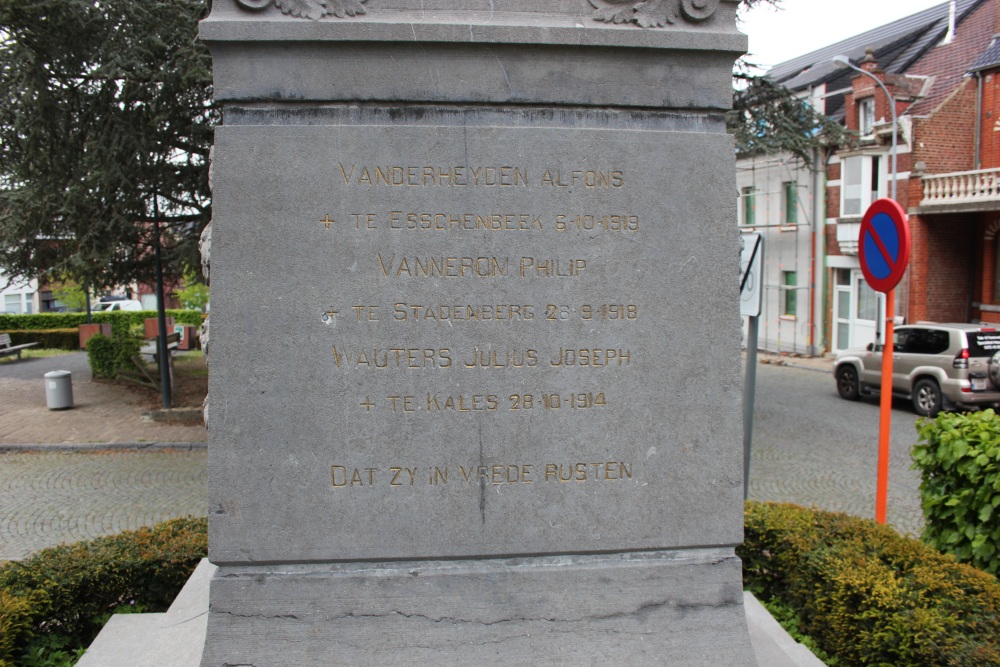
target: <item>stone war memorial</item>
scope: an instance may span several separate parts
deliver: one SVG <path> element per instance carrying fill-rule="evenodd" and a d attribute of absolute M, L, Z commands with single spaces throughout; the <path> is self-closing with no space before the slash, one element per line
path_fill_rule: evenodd
<path fill-rule="evenodd" d="M 731 67 L 746 45 L 735 24 L 737 0 L 215 0 L 200 30 L 213 55 L 216 97 L 223 111 L 213 156 L 213 192 L 209 559 L 220 567 L 213 577 L 203 666 L 552 664 L 755 665 L 742 602 L 741 564 L 733 549 L 742 541 L 742 434 L 734 152 L 723 118 L 731 103 Z"/>

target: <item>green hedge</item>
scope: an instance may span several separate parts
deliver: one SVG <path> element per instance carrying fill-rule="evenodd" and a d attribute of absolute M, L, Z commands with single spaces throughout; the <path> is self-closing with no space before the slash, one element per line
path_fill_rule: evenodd
<path fill-rule="evenodd" d="M 24 315 L 0 314 L 0 331 L 6 330 L 11 331 L 68 328 L 74 328 L 86 323 L 86 313 L 41 313 L 43 314 Z M 143 324 L 144 319 L 157 317 L 157 311 L 113 311 L 92 313 L 92 322 L 97 323 L 111 323 L 113 327 L 113 334 L 120 336 L 128 336 L 130 327 Z M 173 317 L 176 324 L 200 326 L 205 316 L 198 310 L 166 310 L 167 317 Z"/>
<path fill-rule="evenodd" d="M 736 551 L 744 561 L 744 585 L 762 600 L 772 600 L 793 609 L 801 622 L 799 631 L 812 637 L 821 649 L 836 657 L 839 667 L 870 666 L 890 667 L 1000 665 L 1000 584 L 994 576 L 960 563 L 917 540 L 902 537 L 891 528 L 867 520 L 790 505 L 749 502 L 746 506 L 745 543 Z"/>
<path fill-rule="evenodd" d="M 924 541 L 941 550 L 994 575 L 1000 574 L 1000 417 L 991 409 L 969 414 L 941 413 L 933 420 L 922 419 L 916 424 L 920 441 L 912 450 L 913 466 L 921 471 L 921 503 L 925 519 Z"/>
<path fill-rule="evenodd" d="M 118 377 L 121 371 L 127 369 L 136 370 L 132 359 L 139 354 L 140 342 L 134 338 L 107 337 L 101 334 L 96 334 L 87 341 L 87 353 L 88 361 L 93 377 L 112 379 Z"/>
<path fill-rule="evenodd" d="M 207 551 L 206 519 L 174 519 L 156 526 L 107 537 L 43 550 L 24 561 L 8 563 L 0 568 L 0 667 L 14 667 L 33 646 L 52 644 L 52 637 L 68 640 L 70 645 L 87 646 L 99 632 L 107 616 L 123 605 L 133 604 L 147 612 L 165 611 Z"/>
<path fill-rule="evenodd" d="M 37 349 L 79 350 L 79 330 L 75 328 L 58 328 L 56 329 L 41 329 L 28 331 L 20 330 L 4 331 L 0 330 L 0 333 L 6 333 L 10 335 L 12 345 L 17 345 L 38 342 Z"/>

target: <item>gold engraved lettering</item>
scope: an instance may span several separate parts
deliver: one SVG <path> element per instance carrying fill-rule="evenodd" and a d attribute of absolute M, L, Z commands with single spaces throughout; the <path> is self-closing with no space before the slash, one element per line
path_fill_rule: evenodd
<path fill-rule="evenodd" d="M 559 214 L 555 217 L 555 231 L 567 231 L 590 232 L 594 231 L 615 232 L 637 232 L 639 228 L 639 216 L 622 214 L 574 215 Z"/>
<path fill-rule="evenodd" d="M 376 474 L 379 469 L 372 467 L 360 469 L 358 468 L 353 468 L 349 475 L 347 467 L 335 465 L 331 467 L 331 474 L 332 486 L 335 488 L 352 488 L 356 486 L 362 487 L 366 486 L 374 486 L 376 482 Z M 363 470 L 367 475 L 362 475 Z M 367 482 L 364 480 L 367 476 Z"/>
<path fill-rule="evenodd" d="M 393 476 L 389 484 L 390 487 L 399 487 L 408 486 L 412 487 L 415 483 L 415 475 L 417 471 L 416 467 L 412 469 L 405 467 L 390 467 L 390 472 L 392 472 Z M 406 483 L 408 479 L 408 484 Z"/>
<path fill-rule="evenodd" d="M 422 322 L 445 322 L 449 324 L 460 322 L 485 321 L 533 321 L 535 316 L 534 307 L 530 305 L 506 304 L 458 305 L 426 305 L 401 302 L 393 304 L 393 320 L 401 322 L 405 321 Z"/>
<path fill-rule="evenodd" d="M 434 278 L 502 278 L 508 276 L 510 259 L 493 257 L 403 257 L 398 260 L 394 254 L 387 259 L 377 252 L 377 261 L 383 277 Z"/>
<path fill-rule="evenodd" d="M 449 369 L 452 364 L 451 353 L 448 348 L 411 348 L 395 347 L 383 349 L 379 348 L 367 348 L 363 349 L 343 348 L 333 345 L 332 350 L 334 363 L 337 368 L 372 368 L 376 369 L 397 368 L 422 369 L 431 368 Z"/>
<path fill-rule="evenodd" d="M 604 171 L 594 170 L 576 170 L 566 171 L 558 170 L 546 170 L 541 177 L 540 185 L 564 188 L 572 188 L 581 186 L 587 189 L 606 188 L 622 188 L 625 184 L 624 172 L 619 170 Z"/>
<path fill-rule="evenodd" d="M 387 397 L 390 400 L 393 412 L 415 413 L 417 410 L 416 396 L 410 396 L 392 395 Z"/>
<path fill-rule="evenodd" d="M 395 230 L 436 231 L 542 231 L 541 215 L 529 213 L 499 213 L 479 214 L 467 212 L 458 213 L 430 212 L 407 212 L 395 210 L 389 212 L 389 228 Z"/>
<path fill-rule="evenodd" d="M 422 165 L 346 165 L 338 163 L 340 175 L 347 186 L 384 187 L 467 187 L 471 185 L 478 187 L 529 187 L 528 170 L 524 167 L 502 165 L 470 167 L 463 166 Z"/>
<path fill-rule="evenodd" d="M 578 349 L 574 348 L 560 348 L 554 360 L 550 361 L 550 366 L 581 366 L 585 367 L 628 366 L 632 363 L 630 350 L 589 348 Z"/>
<path fill-rule="evenodd" d="M 477 394 L 456 396 L 436 394 L 428 392 L 426 396 L 426 411 L 437 413 L 450 411 L 457 412 L 496 412 L 499 408 L 499 401 L 498 396 L 490 394 L 489 395 Z"/>
<path fill-rule="evenodd" d="M 375 322 L 379 321 L 377 313 L 379 306 L 375 305 L 356 305 L 351 307 L 356 311 L 357 321 L 362 321 Z"/>
<path fill-rule="evenodd" d="M 351 213 L 350 215 L 354 220 L 356 229 L 363 229 L 373 230 L 378 229 L 377 220 L 377 213 Z"/>
<path fill-rule="evenodd" d="M 632 463 L 609 461 L 585 463 L 544 463 L 544 475 L 536 481 L 535 468 L 539 465 L 532 463 L 502 463 L 464 466 L 434 465 L 427 466 L 427 486 L 447 486 L 453 479 L 451 472 L 457 467 L 461 483 L 498 486 L 505 485 L 530 485 L 549 482 L 570 483 L 614 482 L 633 479 Z M 423 486 L 424 482 L 417 483 L 419 467 L 393 466 L 387 468 L 391 476 L 378 479 L 379 467 L 350 467 L 335 465 L 330 467 L 332 488 L 343 489 L 374 487 L 387 481 L 389 489 L 416 488 Z"/>
<path fill-rule="evenodd" d="M 536 367 L 538 356 L 536 349 L 529 349 L 524 351 L 516 350 L 508 350 L 503 352 L 483 350 L 474 346 L 470 356 L 466 358 L 462 365 L 466 368 L 513 368 Z"/>
<path fill-rule="evenodd" d="M 533 277 L 544 278 L 580 277 L 587 267 L 587 259 L 566 259 L 544 258 L 522 257 L 520 261 L 520 277 L 525 278 Z"/>
<path fill-rule="evenodd" d="M 347 172 L 344 165 L 342 163 L 338 163 L 340 172 L 346 184 L 350 186 L 353 175 L 355 171 L 355 166 L 351 165 L 350 173 Z"/>

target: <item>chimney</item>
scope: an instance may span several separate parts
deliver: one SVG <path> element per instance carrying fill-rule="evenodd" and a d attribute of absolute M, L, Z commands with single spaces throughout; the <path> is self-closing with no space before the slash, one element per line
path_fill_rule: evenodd
<path fill-rule="evenodd" d="M 948 30 L 941 44 L 950 44 L 954 39 L 956 26 L 957 6 L 957 0 L 950 0 L 948 23 Z"/>

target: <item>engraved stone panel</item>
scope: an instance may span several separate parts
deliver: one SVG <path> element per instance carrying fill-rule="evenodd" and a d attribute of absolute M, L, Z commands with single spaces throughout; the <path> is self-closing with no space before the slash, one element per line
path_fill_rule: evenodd
<path fill-rule="evenodd" d="M 226 123 L 216 133 L 213 176 L 210 559 L 220 567 L 212 583 L 204 666 L 512 664 L 753 665 L 734 546 L 742 540 L 742 471 L 734 157 L 723 114 L 731 105 L 731 65 L 746 43 L 734 24 L 737 0 L 216 0 L 200 32 L 212 50 L 215 90 Z"/>
<path fill-rule="evenodd" d="M 726 511 L 741 494 L 737 410 L 740 392 L 733 367 L 706 360 L 738 357 L 739 329 L 731 271 L 715 271 L 736 261 L 731 202 L 716 195 L 731 179 L 690 159 L 727 160 L 732 146 L 726 135 L 671 131 L 411 125 L 386 126 L 236 126 L 219 128 L 216 149 L 217 211 L 213 252 L 213 325 L 222 335 L 213 339 L 213 423 L 211 556 L 215 562 L 427 558 L 654 549 L 739 543 L 740 515 Z"/>

